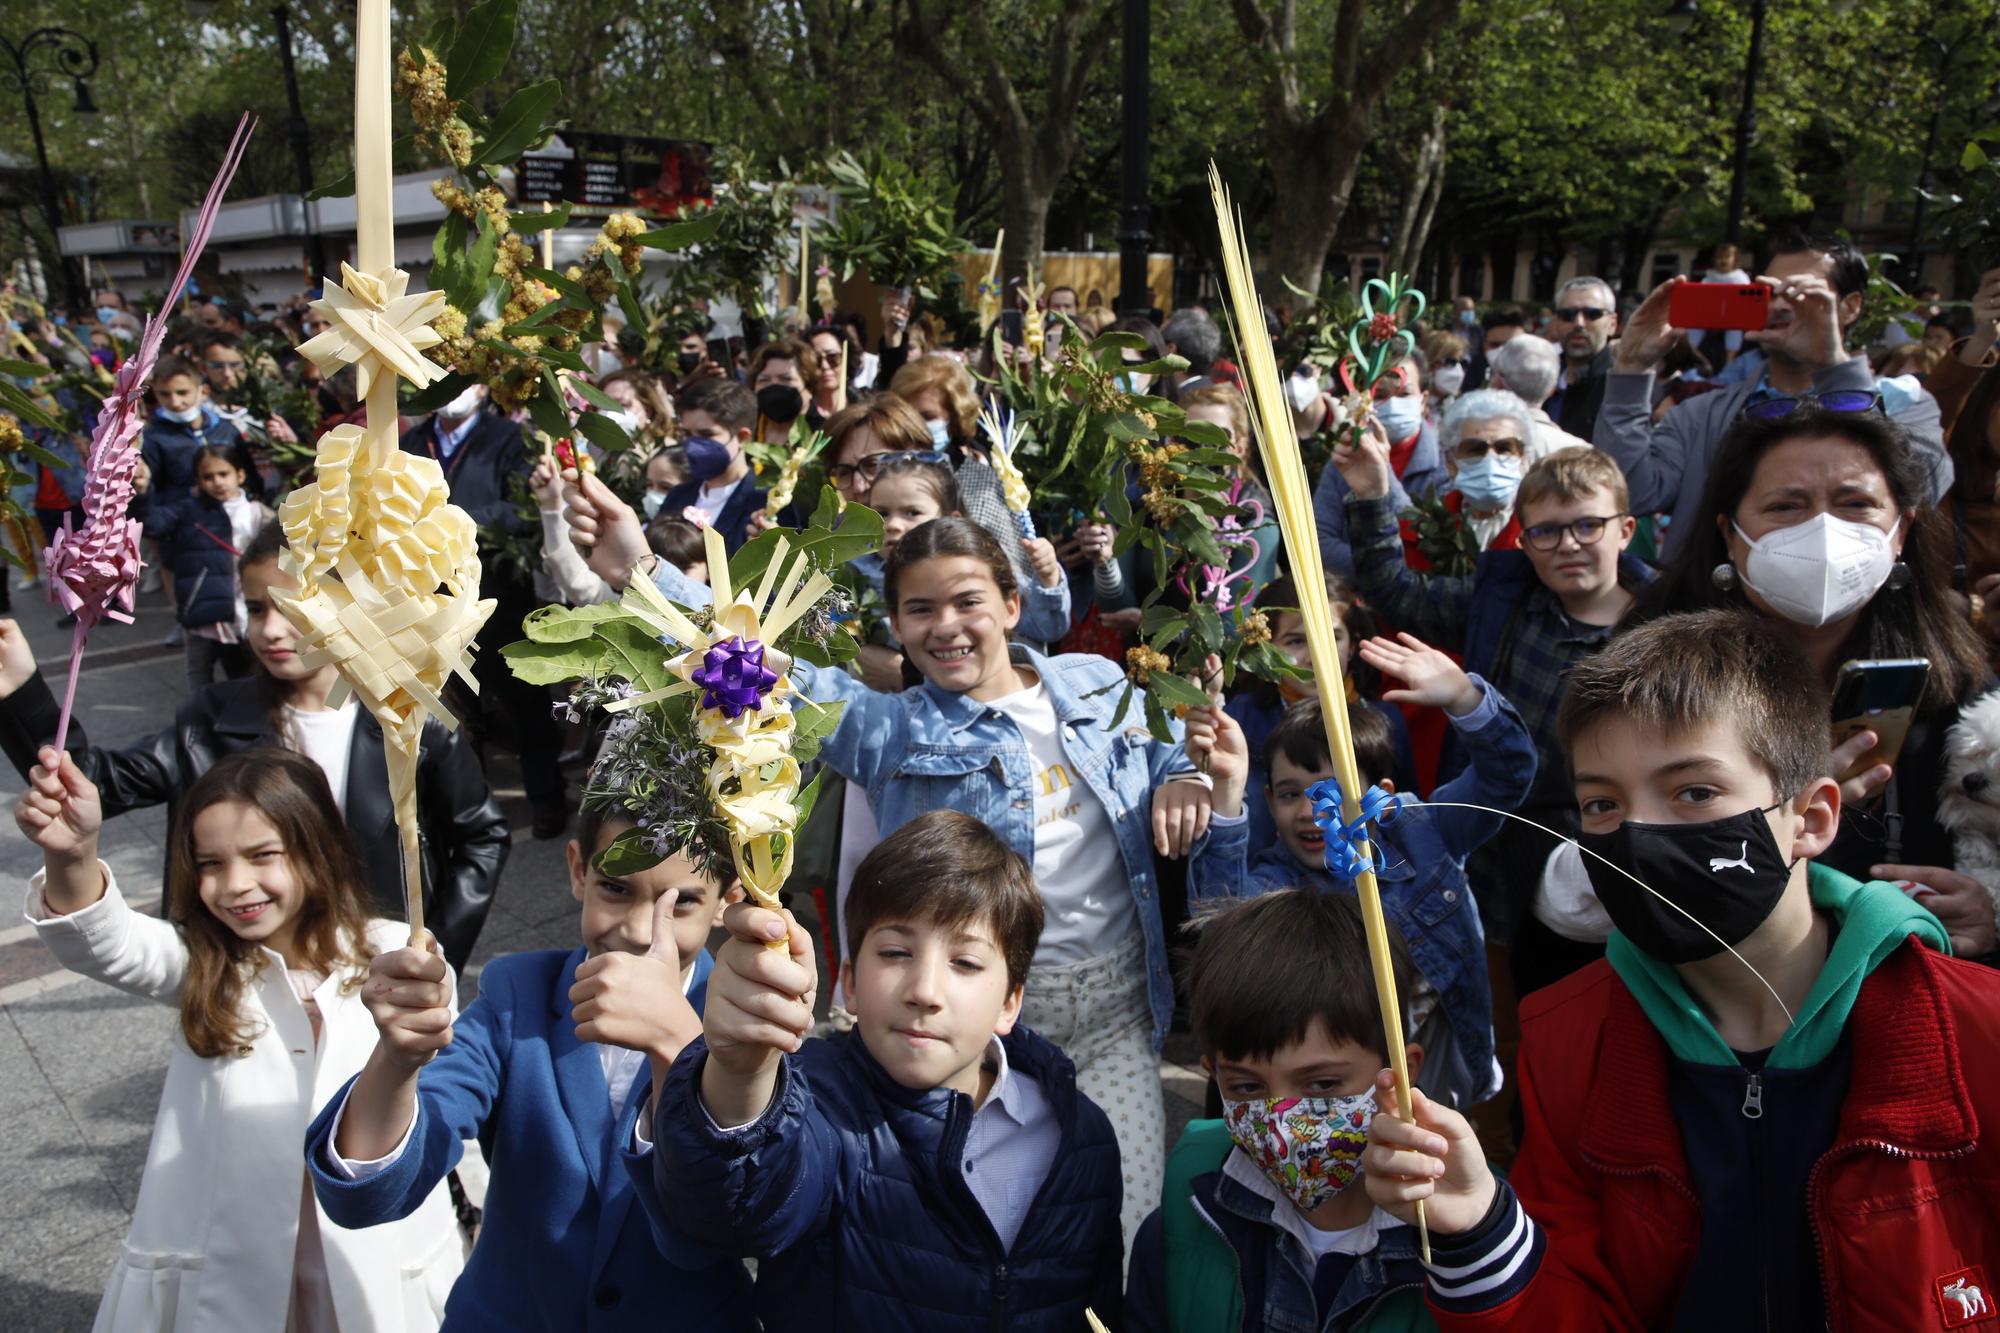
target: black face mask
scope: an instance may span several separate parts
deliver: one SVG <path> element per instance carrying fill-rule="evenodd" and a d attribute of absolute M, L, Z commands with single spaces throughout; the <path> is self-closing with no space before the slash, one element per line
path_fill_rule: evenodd
<path fill-rule="evenodd" d="M 679 372 L 683 375 L 689 374 L 701 364 L 704 354 L 699 351 L 690 351 L 684 350 L 677 353 L 677 365 Z"/>
<path fill-rule="evenodd" d="M 755 392 L 759 413 L 768 420 L 782 424 L 798 419 L 804 408 L 804 396 L 798 388 L 784 384 L 770 384 Z"/>
<path fill-rule="evenodd" d="M 1581 833 L 1578 845 L 1596 855 L 1583 858 L 1591 884 L 1617 929 L 1644 953 L 1665 964 L 1697 962 L 1739 945 L 1770 916 L 1789 882 L 1791 870 L 1764 815 L 1782 803 L 1762 810 L 1747 810 L 1723 819 L 1697 824 L 1645 824 L 1626 822 L 1608 833 Z M 1623 869 L 1693 916 L 1685 915 L 1611 867 Z"/>

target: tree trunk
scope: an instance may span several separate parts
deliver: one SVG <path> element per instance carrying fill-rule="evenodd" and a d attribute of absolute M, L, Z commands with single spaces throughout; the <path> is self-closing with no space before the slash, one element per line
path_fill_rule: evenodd
<path fill-rule="evenodd" d="M 1330 138 L 1322 128 L 1308 123 L 1285 130 L 1272 125 L 1266 133 L 1279 203 L 1271 222 L 1270 257 L 1265 296 L 1269 303 L 1297 311 L 1307 303 L 1287 287 L 1285 281 L 1309 293 L 1318 291 L 1326 255 L 1340 229 L 1362 158 L 1372 116 L 1353 116 L 1332 129 Z"/>
<path fill-rule="evenodd" d="M 1406 182 L 1387 265 L 1389 271 L 1412 276 L 1424 248 L 1443 183 L 1446 110 L 1441 104 L 1434 107 L 1418 144 L 1417 153 Z"/>

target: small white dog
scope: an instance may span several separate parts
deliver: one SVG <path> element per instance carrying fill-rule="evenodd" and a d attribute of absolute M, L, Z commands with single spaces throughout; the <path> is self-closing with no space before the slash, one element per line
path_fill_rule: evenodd
<path fill-rule="evenodd" d="M 1946 735 L 1946 772 L 1939 794 L 1939 823 L 1953 833 L 1955 868 L 1981 883 L 1995 903 L 1996 914 L 2000 914 L 2000 689 L 1983 696 L 1964 710 Z"/>

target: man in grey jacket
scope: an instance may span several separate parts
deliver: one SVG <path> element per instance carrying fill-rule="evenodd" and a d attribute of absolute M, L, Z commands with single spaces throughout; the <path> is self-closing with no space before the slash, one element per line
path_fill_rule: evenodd
<path fill-rule="evenodd" d="M 1930 499 L 1939 501 L 1953 482 L 1936 401 L 1910 378 L 1877 380 L 1864 356 L 1847 352 L 1844 332 L 1860 315 L 1867 277 L 1866 259 L 1849 243 L 1832 238 L 1797 238 L 1780 242 L 1761 280 L 1773 287 L 1768 328 L 1745 335 L 1762 350 L 1767 365 L 1762 377 L 1694 397 L 1674 406 L 1656 425 L 1652 416 L 1654 376 L 1672 338 L 1667 315 L 1673 287 L 1687 279 L 1675 277 L 1655 289 L 1624 326 L 1592 441 L 1617 461 L 1626 474 L 1634 514 L 1671 513 L 1663 554 L 1671 560 L 1698 521 L 1709 472 L 1720 440 L 1747 407 L 1775 397 L 1805 397 L 1846 390 L 1875 391 L 1929 468 Z"/>

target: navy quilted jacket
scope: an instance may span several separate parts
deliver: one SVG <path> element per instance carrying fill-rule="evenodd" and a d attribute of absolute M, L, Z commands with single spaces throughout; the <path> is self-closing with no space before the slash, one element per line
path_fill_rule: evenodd
<path fill-rule="evenodd" d="M 222 504 L 201 493 L 177 507 L 156 506 L 146 517 L 145 534 L 158 542 L 171 567 L 179 622 L 189 628 L 235 621 L 239 550 L 235 547 L 230 515 Z"/>
<path fill-rule="evenodd" d="M 907 1089 L 892 1081 L 853 1034 L 807 1043 L 799 1056 L 786 1056 L 771 1105 L 754 1125 L 727 1136 L 714 1128 L 697 1096 L 707 1046 L 699 1040 L 682 1053 L 665 1084 L 656 1123 L 654 1167 L 659 1198 L 679 1229 L 727 1252 L 760 1258 L 755 1307 L 767 1333 L 900 1329 L 1077 1332 L 1087 1305 L 1112 1321 L 1121 1296 L 1120 1158 L 1108 1119 L 1076 1087 L 1074 1066 L 1053 1044 L 1019 1026 L 1003 1040 L 1011 1067 L 1037 1080 L 1059 1118 L 1063 1136 L 1054 1164 L 1010 1252 L 1004 1252 L 959 1167 L 974 1107 L 966 1095 L 939 1089 Z"/>

